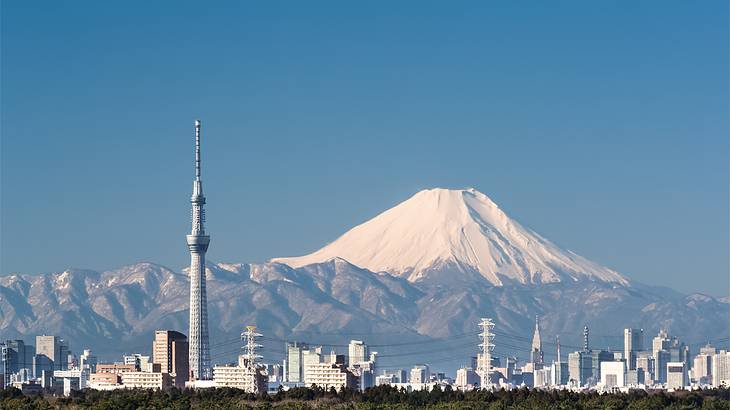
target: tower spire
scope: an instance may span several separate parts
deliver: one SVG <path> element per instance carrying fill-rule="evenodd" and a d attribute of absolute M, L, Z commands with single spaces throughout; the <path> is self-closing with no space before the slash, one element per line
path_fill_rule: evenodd
<path fill-rule="evenodd" d="M 544 354 L 542 350 L 541 338 L 539 328 L 539 318 L 536 314 L 535 319 L 535 329 L 532 342 L 531 360 L 533 364 L 537 365 L 539 368 L 543 363 Z"/>
<path fill-rule="evenodd" d="M 201 121 L 196 119 L 195 124 L 195 172 L 196 180 L 200 181 L 201 177 L 201 168 L 200 139 Z"/>
<path fill-rule="evenodd" d="M 560 343 L 559 335 L 556 336 L 557 352 L 557 362 L 559 363 L 561 362 L 561 358 Z"/>

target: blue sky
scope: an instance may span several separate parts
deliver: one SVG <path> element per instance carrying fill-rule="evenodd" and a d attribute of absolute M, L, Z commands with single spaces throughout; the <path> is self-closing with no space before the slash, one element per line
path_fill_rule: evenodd
<path fill-rule="evenodd" d="M 189 199 L 192 183 L 192 122 L 203 119 L 205 189 L 208 201 L 209 258 L 215 261 L 254 262 L 311 252 L 352 227 L 427 187 L 474 187 L 490 196 L 512 217 L 555 242 L 643 282 L 716 295 L 730 294 L 730 180 L 728 130 L 728 5 L 726 1 L 498 2 L 199 2 L 66 2 L 2 1 L 1 177 L 0 273 L 57 271 L 70 267 L 103 270 L 146 259 L 178 269 L 189 263 L 184 237 L 189 228 Z"/>

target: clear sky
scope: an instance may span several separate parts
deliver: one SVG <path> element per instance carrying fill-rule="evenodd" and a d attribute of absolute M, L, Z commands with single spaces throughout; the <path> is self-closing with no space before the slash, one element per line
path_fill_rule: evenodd
<path fill-rule="evenodd" d="M 183 236 L 189 231 L 189 200 L 193 175 L 193 119 L 203 119 L 204 178 L 211 245 L 208 258 L 222 262 L 261 262 L 273 257 L 306 254 L 425 187 L 474 187 L 490 196 L 512 217 L 560 245 L 617 270 L 634 280 L 716 295 L 730 294 L 730 198 L 728 74 L 728 3 L 724 1 L 447 1 L 319 2 L 315 1 L 139 2 L 72 1 L 61 2 L 2 1 L 2 104 L 0 273 L 59 271 L 69 267 L 103 270 L 147 259 L 178 270 L 190 262 Z"/>

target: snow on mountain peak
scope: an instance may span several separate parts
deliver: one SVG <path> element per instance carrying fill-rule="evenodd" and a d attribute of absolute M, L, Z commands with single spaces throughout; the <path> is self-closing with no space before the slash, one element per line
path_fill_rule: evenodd
<path fill-rule="evenodd" d="M 586 278 L 627 285 L 628 281 L 615 271 L 599 265 L 569 251 L 561 249 L 546 239 L 509 218 L 488 196 L 472 188 L 458 190 L 435 188 L 420 191 L 405 201 L 350 230 L 333 242 L 311 254 L 299 257 L 271 259 L 296 268 L 338 257 L 375 272 L 385 272 L 404 277 L 413 282 L 435 279 L 446 272 L 448 278 L 465 277 L 482 277 L 494 285 L 501 286 L 507 282 L 532 283 L 548 283 Z"/>

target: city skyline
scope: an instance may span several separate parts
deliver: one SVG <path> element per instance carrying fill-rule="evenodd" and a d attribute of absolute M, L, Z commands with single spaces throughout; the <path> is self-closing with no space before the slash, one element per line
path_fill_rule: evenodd
<path fill-rule="evenodd" d="M 274 6 L 211 8 L 201 17 L 198 8 L 182 5 L 158 27 L 149 16 L 90 4 L 38 11 L 19 4 L 3 4 L 2 181 L 0 248 L 0 274 L 53 272 L 72 267 L 107 270 L 146 259 L 178 270 L 186 265 L 184 252 L 175 240 L 184 232 L 185 146 L 189 118 L 204 118 L 211 140 L 208 191 L 216 196 L 209 225 L 218 241 L 208 259 L 239 264 L 310 252 L 344 231 L 424 188 L 473 186 L 492 197 L 527 226 L 552 238 L 557 243 L 645 284 L 660 283 L 681 291 L 727 297 L 728 250 L 727 57 L 725 51 L 727 5 L 710 2 L 691 6 L 676 1 L 653 6 L 593 5 L 574 3 L 562 9 L 525 10 L 515 6 L 422 6 L 414 19 L 412 6 L 375 4 L 352 12 L 334 5 L 321 15 L 296 7 L 289 16 Z M 187 27 L 198 22 L 202 31 L 192 38 Z M 199 97 L 173 102 L 189 91 Z M 128 212 L 127 206 L 143 207 L 146 212 Z M 96 37 L 83 36 L 86 29 L 96 29 Z M 99 25 L 103 15 L 114 24 Z M 259 47 L 265 37 L 273 47 Z M 45 70 L 50 60 L 59 70 Z"/>

